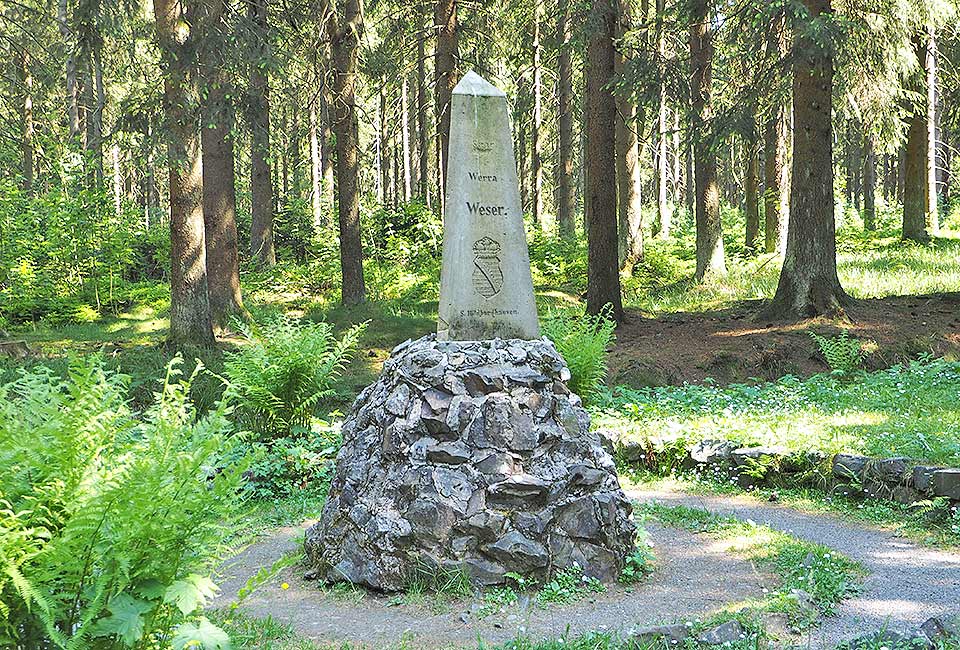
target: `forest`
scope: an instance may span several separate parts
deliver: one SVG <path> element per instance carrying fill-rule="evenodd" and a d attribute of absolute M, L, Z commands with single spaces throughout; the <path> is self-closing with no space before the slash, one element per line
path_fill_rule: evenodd
<path fill-rule="evenodd" d="M 960 5 L 952 0 L 259 0 L 0 0 L 0 649 L 209 650 L 399 649 L 600 650 L 813 648 L 960 650 L 960 110 Z M 504 92 L 541 340 L 437 342 L 441 276 L 448 188 L 454 88 L 471 70 Z M 432 468 L 428 485 L 398 479 L 399 465 Z M 402 556 L 365 558 L 357 533 Z M 379 580 L 392 561 L 403 565 L 401 587 Z M 346 538 L 330 541 L 338 516 L 351 517 Z M 479 491 L 458 506 L 457 493 L 481 479 Z M 499 360 L 473 369 L 475 354 Z M 353 492 L 380 489 L 369 504 Z"/>

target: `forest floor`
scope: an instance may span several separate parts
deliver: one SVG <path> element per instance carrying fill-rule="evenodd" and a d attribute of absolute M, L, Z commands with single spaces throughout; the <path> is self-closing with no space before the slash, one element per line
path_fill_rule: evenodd
<path fill-rule="evenodd" d="M 482 598 L 421 600 L 373 594 L 360 589 L 338 590 L 302 580 L 302 566 L 288 567 L 243 602 L 240 612 L 261 619 L 269 617 L 292 628 L 298 636 L 335 647 L 344 642 L 374 648 L 417 647 L 483 647 L 521 637 L 540 639 L 568 638 L 589 632 L 604 632 L 622 635 L 651 624 L 702 620 L 723 611 L 731 612 L 757 602 L 778 588 L 778 578 L 769 572 L 769 567 L 741 555 L 733 546 L 705 533 L 696 533 L 649 520 L 644 522 L 657 556 L 653 573 L 635 586 L 611 585 L 606 592 L 571 604 L 542 607 L 525 600 L 481 617 Z M 748 496 L 696 495 L 661 486 L 628 487 L 628 495 L 638 502 L 698 508 L 782 531 L 801 540 L 824 545 L 859 563 L 867 573 L 859 592 L 838 605 L 836 612 L 805 632 L 790 631 L 785 615 L 767 614 L 762 618 L 768 633 L 781 644 L 798 644 L 813 649 L 832 648 L 839 642 L 871 630 L 886 629 L 909 631 L 931 616 L 953 616 L 960 599 L 960 554 L 920 547 L 880 527 L 849 522 L 830 515 L 810 514 Z M 250 577 L 287 554 L 300 552 L 303 532 L 314 520 L 278 529 L 261 536 L 221 567 L 222 593 L 212 607 L 226 607 Z"/>
<path fill-rule="evenodd" d="M 814 319 L 803 321 L 778 322 L 758 319 L 761 301 L 745 302 L 724 310 L 664 314 L 652 319 L 635 310 L 628 311 L 628 320 L 616 330 L 616 345 L 610 357 L 610 383 L 637 386 L 701 383 L 708 377 L 721 384 L 747 381 L 753 378 L 771 381 L 788 374 L 806 376 L 829 370 L 808 332 L 833 335 L 845 328 L 853 336 L 866 342 L 869 353 L 865 363 L 869 369 L 883 368 L 914 359 L 920 354 L 960 358 L 960 292 L 857 300 L 841 320 Z"/>

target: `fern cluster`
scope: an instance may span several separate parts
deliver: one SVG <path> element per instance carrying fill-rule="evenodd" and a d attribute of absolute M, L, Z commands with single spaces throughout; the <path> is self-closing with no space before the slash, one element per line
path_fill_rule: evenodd
<path fill-rule="evenodd" d="M 826 337 L 811 331 L 810 335 L 817 344 L 833 374 L 844 376 L 849 374 L 860 367 L 866 356 L 862 342 L 855 338 L 849 336 L 847 330 L 843 330 L 837 337 Z"/>
<path fill-rule="evenodd" d="M 332 325 L 298 320 L 287 316 L 276 316 L 258 327 L 239 324 L 246 341 L 244 345 L 227 355 L 224 366 L 228 385 L 227 394 L 236 404 L 235 419 L 241 427 L 254 433 L 257 439 L 265 442 L 288 436 L 298 430 L 306 430 L 322 403 L 334 395 L 334 383 L 357 348 L 364 324 L 348 329 L 339 340 L 334 335 Z"/>
<path fill-rule="evenodd" d="M 543 332 L 554 344 L 566 362 L 571 374 L 569 385 L 571 389 L 586 400 L 592 399 L 606 378 L 607 369 L 606 362 L 609 348 L 614 338 L 615 322 L 603 315 L 585 315 L 576 317 L 564 312 L 549 314 L 542 326 Z"/>
<path fill-rule="evenodd" d="M 179 359 L 171 363 L 163 389 L 152 408 L 140 416 L 130 412 L 125 401 L 126 377 L 105 372 L 97 360 L 73 363 L 65 380 L 39 368 L 0 388 L 0 520 L 0 646 L 21 649 L 66 649 L 153 648 L 161 638 L 181 649 L 193 640 L 206 649 L 227 647 L 227 637 L 196 613 L 217 589 L 203 574 L 217 550 L 234 506 L 246 464 L 225 459 L 238 456 L 232 440 L 224 435 L 230 426 L 222 406 L 199 418 L 187 398 L 191 380 L 179 377 Z"/>

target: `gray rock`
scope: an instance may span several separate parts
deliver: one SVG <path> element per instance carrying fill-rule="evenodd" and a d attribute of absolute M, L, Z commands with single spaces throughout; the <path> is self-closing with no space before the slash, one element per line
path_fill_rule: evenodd
<path fill-rule="evenodd" d="M 953 639 L 960 640 L 960 617 L 949 618 L 945 617 L 934 617 L 929 619 L 921 626 L 920 631 L 931 641 L 935 643 Z"/>
<path fill-rule="evenodd" d="M 689 456 L 691 460 L 698 464 L 711 464 L 730 460 L 733 451 L 740 447 L 739 443 L 723 440 L 701 440 L 689 449 Z"/>
<path fill-rule="evenodd" d="M 635 630 L 628 635 L 628 641 L 640 646 L 647 645 L 662 640 L 670 647 L 676 646 L 683 643 L 691 634 L 690 626 L 683 624 L 673 624 L 671 625 L 660 625 L 641 628 Z"/>
<path fill-rule="evenodd" d="M 932 480 L 932 489 L 934 494 L 956 500 L 960 500 L 960 469 L 953 468 L 937 470 L 933 475 Z"/>
<path fill-rule="evenodd" d="M 916 489 L 903 485 L 898 485 L 892 489 L 891 498 L 898 503 L 906 505 L 911 505 L 916 502 L 922 500 L 924 495 Z"/>
<path fill-rule="evenodd" d="M 735 466 L 743 466 L 749 464 L 749 461 L 754 461 L 773 460 L 788 455 L 790 451 L 786 448 L 777 446 L 773 447 L 756 446 L 758 447 L 750 447 L 740 448 L 732 451 L 730 457 Z"/>
<path fill-rule="evenodd" d="M 385 363 L 380 379 L 359 394 L 342 427 L 344 444 L 338 455 L 329 497 L 319 522 L 307 531 L 305 543 L 309 571 L 319 579 L 333 582 L 346 580 L 382 591 L 404 590 L 412 568 L 462 568 L 480 585 L 502 584 L 508 571 L 544 580 L 550 571 L 579 564 L 587 575 L 614 580 L 635 544 L 631 505 L 620 487 L 611 453 L 601 436 L 589 430 L 589 418 L 580 401 L 564 384 L 566 365 L 548 340 L 437 341 L 430 336 L 402 345 Z"/>
<path fill-rule="evenodd" d="M 932 487 L 932 480 L 935 473 L 943 469 L 942 467 L 918 465 L 913 467 L 912 474 L 912 484 L 915 489 L 925 494 L 929 493 Z"/>
<path fill-rule="evenodd" d="M 866 476 L 885 483 L 904 483 L 907 477 L 910 459 L 905 457 L 895 457 L 874 462 L 868 463 L 866 467 Z"/>
<path fill-rule="evenodd" d="M 718 646 L 727 643 L 733 644 L 745 637 L 746 631 L 738 620 L 730 620 L 711 629 L 703 633 L 698 636 L 698 641 L 703 644 L 713 646 Z"/>
<path fill-rule="evenodd" d="M 863 456 L 847 454 L 837 454 L 833 460 L 833 474 L 838 478 L 850 480 L 859 480 L 863 478 L 864 470 L 867 464 L 870 459 Z"/>
<path fill-rule="evenodd" d="M 852 640 L 847 645 L 850 650 L 874 650 L 882 646 L 886 646 L 891 650 L 927 649 L 931 647 L 931 641 L 923 634 L 906 632 L 890 629 L 877 631 L 863 635 Z"/>

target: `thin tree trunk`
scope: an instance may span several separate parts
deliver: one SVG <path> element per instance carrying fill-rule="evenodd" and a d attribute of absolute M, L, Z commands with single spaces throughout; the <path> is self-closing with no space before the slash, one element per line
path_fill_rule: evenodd
<path fill-rule="evenodd" d="M 428 135 L 428 110 L 426 68 L 426 60 L 427 19 L 425 13 L 420 13 L 421 34 L 418 39 L 417 52 L 417 120 L 418 158 L 419 171 L 418 176 L 420 198 L 429 209 L 431 205 L 430 180 L 430 143 Z"/>
<path fill-rule="evenodd" d="M 450 104 L 452 92 L 457 82 L 457 65 L 459 54 L 459 34 L 457 12 L 458 0 L 438 0 L 435 12 L 435 27 L 437 31 L 437 38 L 435 60 L 435 106 L 437 117 L 438 165 L 440 208 L 443 209 L 449 136 L 450 122 Z"/>
<path fill-rule="evenodd" d="M 710 133 L 713 41 L 708 4 L 709 0 L 693 0 L 691 11 L 690 42 L 692 74 L 691 88 L 696 198 L 696 266 L 695 279 L 702 282 L 712 276 L 726 274 L 720 217 L 719 192 L 716 175 L 716 158 L 711 143 L 712 137 Z"/>
<path fill-rule="evenodd" d="M 68 4 L 67 0 L 58 0 L 58 10 L 57 17 L 60 36 L 67 49 L 67 53 L 65 65 L 66 101 L 68 130 L 71 140 L 75 142 L 79 138 L 80 132 L 76 62 L 73 50 L 72 34 L 69 27 Z"/>
<path fill-rule="evenodd" d="M 794 149 L 790 198 L 790 213 L 785 256 L 776 294 L 768 310 L 770 316 L 811 317 L 840 311 L 849 300 L 841 286 L 837 275 L 833 185 L 832 95 L 833 63 L 830 50 L 811 40 L 810 34 L 822 33 L 822 25 L 802 25 L 797 33 L 797 58 L 793 65 L 793 97 Z M 803 0 L 811 22 L 818 22 L 831 14 L 831 0 Z"/>
<path fill-rule="evenodd" d="M 747 166 L 745 178 L 745 195 L 744 208 L 746 225 L 745 240 L 745 248 L 751 254 L 755 254 L 758 248 L 759 230 L 760 226 L 758 193 L 759 177 L 758 145 L 755 135 L 747 143 L 746 151 L 747 159 Z"/>
<path fill-rule="evenodd" d="M 615 126 L 616 159 L 615 163 L 618 192 L 618 249 L 620 268 L 631 269 L 643 256 L 641 185 L 639 150 L 639 143 L 637 134 L 636 105 L 628 98 L 619 97 L 616 101 L 618 114 Z M 632 26 L 632 17 L 628 1 L 618 0 L 617 39 L 622 38 Z M 615 74 L 619 74 L 620 68 L 626 63 L 619 51 L 615 56 Z"/>
<path fill-rule="evenodd" d="M 657 237 L 661 239 L 669 238 L 671 233 L 673 213 L 673 206 L 670 200 L 669 187 L 668 135 L 669 129 L 668 123 L 667 88 L 666 80 L 662 74 L 658 86 L 658 100 L 659 104 L 657 129 L 658 137 L 657 169 L 658 211 Z M 666 41 L 663 23 L 663 16 L 665 9 L 665 0 L 656 0 L 657 50 L 660 60 L 664 61 L 666 57 Z"/>
<path fill-rule="evenodd" d="M 358 45 L 363 28 L 361 0 L 338 0 L 337 20 L 332 41 L 333 87 L 332 123 L 336 137 L 337 159 L 337 184 L 339 208 L 340 252 L 342 275 L 342 302 L 346 305 L 358 304 L 365 300 L 365 287 L 363 273 L 363 255 L 360 232 L 359 195 L 358 121 L 356 111 L 355 89 Z"/>
<path fill-rule="evenodd" d="M 876 182 L 876 163 L 875 150 L 872 136 L 868 133 L 864 139 L 864 156 L 863 179 L 864 206 L 863 215 L 864 229 L 869 232 L 876 229 L 875 217 L 876 213 L 875 206 Z"/>
<path fill-rule="evenodd" d="M 558 49 L 558 105 L 558 142 L 557 217 L 559 234 L 563 237 L 573 237 L 575 230 L 574 214 L 575 206 L 573 168 L 573 117 L 572 108 L 573 86 L 573 70 L 571 58 L 571 37 L 569 0 L 559 0 L 557 37 Z"/>
<path fill-rule="evenodd" d="M 783 253 L 786 241 L 788 214 L 787 162 L 788 136 L 786 109 L 778 106 L 765 124 L 764 133 L 764 252 L 769 253 Z"/>
<path fill-rule="evenodd" d="M 378 118 L 379 122 L 376 138 L 375 155 L 375 168 L 377 175 L 377 201 L 382 207 L 387 203 L 388 193 L 388 175 L 389 163 L 386 143 L 387 137 L 385 84 L 381 84 L 379 91 Z"/>
<path fill-rule="evenodd" d="M 412 196 L 412 185 L 411 155 L 409 125 L 409 111 L 407 85 L 407 77 L 403 76 L 401 80 L 401 114 L 400 118 L 401 136 L 401 155 L 403 187 L 403 203 L 410 203 Z"/>
<path fill-rule="evenodd" d="M 540 0 L 534 2 L 533 13 L 533 77 L 532 84 L 533 106 L 533 119 L 531 129 L 531 169 L 532 215 L 534 223 L 538 225 L 543 232 L 547 226 L 543 209 L 542 190 L 542 169 L 540 136 L 542 117 L 542 87 L 540 18 Z"/>
<path fill-rule="evenodd" d="M 214 342 L 208 293 L 202 196 L 202 171 L 199 130 L 199 94 L 196 81 L 197 73 L 195 36 L 182 27 L 194 23 L 189 13 L 192 7 L 172 0 L 154 0 L 157 34 L 160 45 L 164 75 L 163 105 L 166 122 L 169 176 L 171 271 L 171 299 L 169 340 L 174 345 L 212 346 Z"/>
<path fill-rule="evenodd" d="M 113 180 L 112 185 L 114 205 L 114 213 L 118 219 L 122 213 L 123 187 L 123 180 L 121 168 L 120 153 L 120 147 L 116 142 L 111 145 L 111 156 Z"/>
<path fill-rule="evenodd" d="M 617 225 L 617 208 L 615 146 L 616 102 L 608 86 L 614 77 L 616 52 L 614 46 L 617 18 L 614 0 L 593 0 L 590 21 L 591 28 L 587 44 L 585 68 L 584 129 L 586 135 L 585 160 L 585 212 L 587 220 L 588 255 L 587 312 L 595 315 L 609 310 L 608 315 L 619 322 L 624 318 L 619 277 Z"/>
<path fill-rule="evenodd" d="M 322 162 L 320 150 L 318 116 L 316 105 L 313 101 L 310 105 L 309 118 L 309 141 L 311 164 L 311 204 L 314 228 L 315 232 L 320 232 L 327 222 L 322 203 Z"/>
<path fill-rule="evenodd" d="M 917 241 L 927 241 L 931 235 L 928 196 L 928 124 L 927 93 L 922 93 L 924 100 L 915 107 L 909 121 L 903 168 L 904 185 L 903 200 L 903 219 L 902 238 Z M 919 60 L 924 61 L 927 46 L 925 36 L 918 33 L 914 38 L 914 48 Z M 923 91 L 923 87 L 917 87 L 916 91 Z"/>
<path fill-rule="evenodd" d="M 250 129 L 251 152 L 250 190 L 251 196 L 251 255 L 258 265 L 266 267 L 273 266 L 276 262 L 273 227 L 274 215 L 274 192 L 270 161 L 270 118 L 269 79 L 267 71 L 267 60 L 270 56 L 269 47 L 268 0 L 247 0 L 248 16 L 251 22 L 252 58 L 250 65 L 249 86 L 250 90 L 248 120 Z"/>
<path fill-rule="evenodd" d="M 926 175 L 927 179 L 927 190 L 926 194 L 927 208 L 927 226 L 931 235 L 938 235 L 939 227 L 937 180 L 938 126 L 938 114 L 937 110 L 938 102 L 937 84 L 938 68 L 937 59 L 938 55 L 935 28 L 930 24 L 927 28 L 927 35 L 925 55 L 927 129 Z"/>
<path fill-rule="evenodd" d="M 25 192 L 31 192 L 34 180 L 34 146 L 33 91 L 33 79 L 30 55 L 25 49 L 20 57 L 21 79 L 22 86 L 21 119 L 22 187 Z"/>

